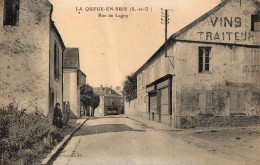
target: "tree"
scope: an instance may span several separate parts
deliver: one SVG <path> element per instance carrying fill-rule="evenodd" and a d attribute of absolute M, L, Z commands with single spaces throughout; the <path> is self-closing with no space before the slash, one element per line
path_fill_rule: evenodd
<path fill-rule="evenodd" d="M 91 107 L 92 107 L 91 117 L 92 116 L 94 116 L 94 112 L 97 107 L 99 106 L 100 102 L 100 97 L 93 92 L 93 88 L 90 85 L 86 84 L 88 85 L 84 85 L 80 88 L 80 92 L 81 96 L 80 99 L 83 104 L 86 107 L 84 108 Z"/>
<path fill-rule="evenodd" d="M 131 75 L 126 76 L 126 80 L 123 83 L 123 95 L 126 101 L 128 101 L 128 102 L 132 100 L 137 98 L 137 78 L 136 74 L 132 73 Z"/>
<path fill-rule="evenodd" d="M 95 94 L 94 92 L 91 100 L 92 100 L 92 107 L 94 110 L 98 107 L 100 103 L 100 99 L 99 95 Z"/>
<path fill-rule="evenodd" d="M 93 93 L 93 89 L 90 85 L 86 84 L 87 85 L 83 85 L 80 89 L 80 99 L 84 106 L 87 107 L 92 105 L 92 98 L 94 91 Z"/>

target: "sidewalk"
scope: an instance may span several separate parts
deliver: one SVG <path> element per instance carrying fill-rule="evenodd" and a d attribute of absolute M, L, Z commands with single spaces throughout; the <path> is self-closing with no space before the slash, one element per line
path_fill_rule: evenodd
<path fill-rule="evenodd" d="M 173 128 L 172 126 L 162 123 L 161 123 L 154 121 L 149 120 L 149 119 L 137 116 L 129 115 L 130 116 L 125 116 L 128 117 L 130 119 L 135 121 L 146 125 L 146 126 L 156 130 L 165 131 L 180 131 L 188 133 L 203 132 L 207 132 L 212 131 L 212 132 L 216 131 L 225 130 L 229 130 L 246 129 L 256 129 L 260 128 L 260 125 L 249 126 L 245 127 L 198 127 L 194 128 L 184 129 Z"/>
<path fill-rule="evenodd" d="M 126 116 L 130 119 L 135 121 L 146 125 L 146 126 L 156 130 L 167 131 L 178 131 L 183 129 L 177 129 L 172 127 L 172 126 L 162 123 L 156 122 L 157 121 L 152 121 L 148 119 L 142 117 L 129 115 L 130 116 Z"/>
<path fill-rule="evenodd" d="M 53 149 L 51 153 L 47 155 L 47 156 L 44 160 L 43 159 L 41 163 L 42 165 L 46 165 L 48 164 L 52 161 L 54 160 L 57 155 L 67 144 L 70 140 L 74 133 L 78 131 L 81 127 L 89 118 L 90 117 L 84 117 L 86 118 L 74 119 L 70 119 L 67 125 L 63 127 L 61 135 L 62 134 L 64 136 L 63 140 Z"/>

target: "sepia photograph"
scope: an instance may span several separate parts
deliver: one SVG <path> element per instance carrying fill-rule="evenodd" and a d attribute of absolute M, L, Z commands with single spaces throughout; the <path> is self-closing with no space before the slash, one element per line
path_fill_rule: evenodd
<path fill-rule="evenodd" d="M 0 165 L 221 165 L 260 165 L 260 0 L 97 0 L 0 0 Z"/>

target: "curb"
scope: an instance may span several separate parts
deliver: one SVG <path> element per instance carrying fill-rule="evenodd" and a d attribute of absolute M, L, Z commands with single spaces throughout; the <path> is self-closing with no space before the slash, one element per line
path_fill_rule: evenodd
<path fill-rule="evenodd" d="M 155 130 L 164 131 L 182 131 L 183 129 L 172 128 L 170 125 L 165 124 L 161 123 L 156 123 L 155 121 L 151 121 L 149 122 L 154 122 L 154 125 L 151 125 L 134 117 L 130 116 L 125 117 L 136 122 L 143 124 L 147 127 Z M 161 125 L 159 126 L 153 126 L 155 125 Z M 145 118 L 144 120 L 146 120 Z"/>
<path fill-rule="evenodd" d="M 41 165 L 49 165 L 62 150 L 69 142 L 72 137 L 84 124 L 89 118 L 86 119 L 78 126 L 70 133 L 70 135 L 65 136 L 63 140 L 53 149 L 51 153 L 47 155 L 47 156 L 41 163 Z"/>

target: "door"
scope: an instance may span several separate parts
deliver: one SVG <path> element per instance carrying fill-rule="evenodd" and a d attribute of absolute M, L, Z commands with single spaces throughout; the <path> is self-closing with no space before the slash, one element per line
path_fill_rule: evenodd
<path fill-rule="evenodd" d="M 157 93 L 153 92 L 155 93 L 150 93 L 149 96 L 149 106 L 148 110 L 150 115 L 150 119 L 154 120 L 154 114 L 157 113 Z"/>
<path fill-rule="evenodd" d="M 160 92 L 161 93 L 160 102 L 161 108 L 160 106 L 161 114 L 164 115 L 169 115 L 169 91 L 168 86 L 167 88 L 161 89 Z"/>

